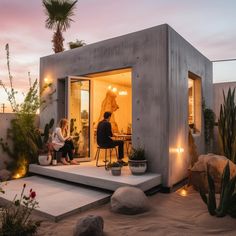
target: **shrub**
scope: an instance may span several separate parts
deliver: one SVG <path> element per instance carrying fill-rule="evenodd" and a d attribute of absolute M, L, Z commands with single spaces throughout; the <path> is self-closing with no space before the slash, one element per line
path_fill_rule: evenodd
<path fill-rule="evenodd" d="M 33 210 L 38 207 L 38 203 L 35 198 L 36 198 L 36 193 L 31 188 L 30 192 L 26 195 L 24 194 L 26 185 L 24 184 L 22 189 L 21 194 L 19 199 L 17 199 L 17 195 L 14 199 L 8 206 L 4 207 L 0 213 L 1 225 L 0 231 L 0 235 L 4 235 L 19 236 L 19 235 L 26 236 L 36 235 L 37 230 L 41 223 L 41 221 L 33 221 L 30 217 Z"/>

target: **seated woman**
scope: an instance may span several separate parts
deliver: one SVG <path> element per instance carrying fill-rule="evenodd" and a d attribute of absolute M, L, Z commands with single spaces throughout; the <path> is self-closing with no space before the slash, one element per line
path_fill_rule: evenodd
<path fill-rule="evenodd" d="M 54 132 L 53 133 L 52 138 L 52 142 L 54 150 L 62 152 L 62 156 L 61 161 L 64 165 L 75 164 L 79 164 L 75 159 L 74 161 L 73 156 L 75 149 L 73 143 L 68 131 L 68 120 L 66 119 L 61 119 L 59 122 L 59 127 L 56 127 Z M 69 159 L 68 161 L 67 156 L 68 154 Z"/>

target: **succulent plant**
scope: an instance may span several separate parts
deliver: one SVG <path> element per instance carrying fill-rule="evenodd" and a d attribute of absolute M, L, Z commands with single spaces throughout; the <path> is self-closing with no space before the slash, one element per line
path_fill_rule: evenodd
<path fill-rule="evenodd" d="M 145 150 L 143 148 L 139 147 L 137 148 L 132 148 L 132 150 L 130 154 L 129 155 L 129 160 L 146 160 L 145 154 Z"/>
<path fill-rule="evenodd" d="M 221 104 L 220 111 L 220 115 L 218 121 L 218 127 L 220 139 L 220 142 L 223 154 L 229 159 L 235 163 L 236 163 L 236 106 L 234 101 L 235 99 L 235 90 L 234 88 L 232 92 L 230 87 L 228 91 L 226 98 L 224 91 L 223 92 L 224 104 Z"/>
<path fill-rule="evenodd" d="M 216 203 L 215 188 L 214 182 L 209 172 L 209 166 L 207 166 L 207 174 L 208 186 L 209 190 L 208 192 L 208 196 L 206 195 L 202 189 L 200 189 L 200 194 L 203 201 L 207 204 L 209 213 L 212 215 L 216 215 L 218 217 L 222 217 L 228 214 L 232 217 L 236 218 L 236 188 L 235 190 L 236 184 L 236 176 L 230 179 L 230 170 L 229 163 L 228 161 L 224 169 L 221 181 L 221 190 L 219 203 L 218 208 Z"/>
<path fill-rule="evenodd" d="M 110 162 L 107 164 L 107 168 L 109 168 L 109 169 L 113 167 L 122 167 L 123 165 L 121 163 L 117 162 Z"/>
<path fill-rule="evenodd" d="M 51 119 L 50 122 L 45 125 L 43 133 L 38 130 L 37 130 L 33 133 L 30 134 L 32 142 L 31 143 L 32 145 L 30 146 L 33 146 L 37 148 L 39 154 L 41 154 L 48 153 L 49 149 L 48 145 L 49 143 L 50 133 L 52 126 L 53 128 L 54 123 L 54 119 Z M 34 147 L 30 147 L 32 148 Z"/>

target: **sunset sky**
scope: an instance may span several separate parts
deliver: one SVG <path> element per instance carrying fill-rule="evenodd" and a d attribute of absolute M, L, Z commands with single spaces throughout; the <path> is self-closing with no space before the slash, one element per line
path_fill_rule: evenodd
<path fill-rule="evenodd" d="M 79 0 L 71 26 L 64 34 L 65 41 L 64 46 L 68 50 L 68 42 L 78 39 L 83 40 L 88 44 L 140 30 L 162 24 L 167 23 L 172 27 L 203 54 L 211 60 L 236 58 L 236 0 L 123 0 Z M 39 58 L 53 53 L 51 40 L 53 32 L 45 28 L 45 22 L 46 16 L 43 10 L 42 4 L 42 0 L 0 0 L 0 79 L 7 85 L 9 84 L 7 74 L 5 46 L 8 42 L 10 47 L 11 67 L 11 71 L 14 78 L 14 86 L 21 91 L 25 91 L 28 86 L 28 72 L 30 72 L 32 79 L 39 78 Z M 227 81 L 236 80 L 235 75 L 236 61 L 224 63 L 214 63 L 214 82 Z M 0 103 L 6 102 L 6 97 L 2 90 L 0 90 Z"/>

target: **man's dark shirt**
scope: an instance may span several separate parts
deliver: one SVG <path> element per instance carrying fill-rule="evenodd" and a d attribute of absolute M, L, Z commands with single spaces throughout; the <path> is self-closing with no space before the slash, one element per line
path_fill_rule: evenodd
<path fill-rule="evenodd" d="M 112 133 L 111 124 L 110 122 L 106 120 L 101 120 L 103 121 L 99 122 L 97 129 L 97 144 L 104 147 L 112 145 L 113 141 L 110 137 L 112 137 Z"/>

